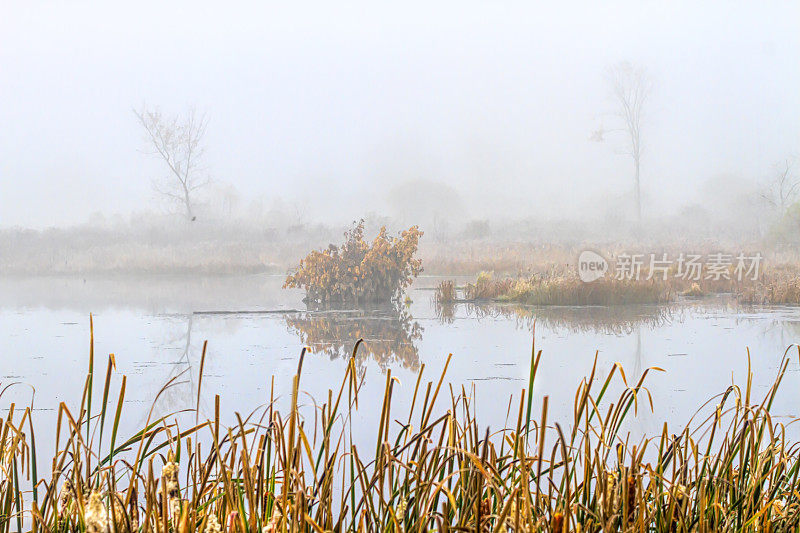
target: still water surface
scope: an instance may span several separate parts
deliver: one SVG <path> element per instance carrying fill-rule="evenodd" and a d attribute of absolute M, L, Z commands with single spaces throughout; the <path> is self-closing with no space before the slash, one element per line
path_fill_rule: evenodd
<path fill-rule="evenodd" d="M 436 308 L 431 289 L 439 280 L 422 277 L 410 293 L 412 302 L 398 311 L 384 308 L 316 312 L 306 310 L 300 291 L 281 290 L 281 277 L 261 276 L 190 279 L 0 279 L 0 388 L 16 383 L 0 396 L 0 408 L 6 410 L 9 404 L 28 405 L 35 389 L 34 407 L 40 443 L 50 433 L 59 401 L 77 409 L 87 369 L 89 345 L 89 312 L 94 315 L 96 365 L 104 371 L 106 355 L 114 352 L 119 373 L 128 375 L 126 406 L 122 422 L 122 435 L 136 431 L 144 422 L 152 405 L 156 415 L 195 407 L 202 342 L 209 341 L 200 405 L 204 415 L 213 414 L 214 394 L 222 396 L 222 413 L 247 413 L 268 402 L 271 393 L 286 400 L 302 346 L 308 346 L 314 351 L 305 358 L 301 386 L 305 405 L 325 399 L 328 389 L 338 390 L 346 362 L 358 338 L 366 340 L 356 356 L 365 380 L 355 429 L 363 440 L 374 439 L 387 371 L 398 378 L 393 413 L 404 420 L 418 371 L 423 368 L 427 380 L 437 380 L 449 353 L 454 354 L 446 376 L 454 391 L 474 391 L 481 426 L 504 427 L 511 397 L 518 403 L 520 390 L 527 386 L 535 317 L 536 348 L 544 351 L 535 389 L 535 403 L 549 395 L 552 420 L 569 422 L 576 385 L 589 371 L 597 353 L 599 376 L 604 376 L 619 361 L 629 382 L 635 381 L 647 367 L 661 367 L 665 372 L 652 372 L 646 381 L 654 401 L 654 413 L 644 403 L 626 428 L 635 434 L 660 433 L 664 420 L 675 434 L 704 401 L 734 382 L 745 383 L 749 347 L 757 397 L 763 395 L 772 382 L 785 350 L 800 337 L 800 307 L 740 307 L 726 298 L 681 302 L 671 306 L 569 307 L 536 309 L 507 306 Z M 800 415 L 800 379 L 797 348 L 790 349 L 791 364 L 773 412 L 780 416 Z M 173 386 L 156 398 L 163 386 L 176 376 Z M 448 407 L 449 390 L 440 400 L 442 410 Z"/>

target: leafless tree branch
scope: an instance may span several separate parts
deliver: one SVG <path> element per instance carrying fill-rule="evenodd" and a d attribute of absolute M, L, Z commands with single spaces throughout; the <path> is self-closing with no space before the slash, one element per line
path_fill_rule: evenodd
<path fill-rule="evenodd" d="M 195 110 L 191 109 L 183 116 L 165 117 L 158 108 L 150 109 L 143 105 L 141 110 L 134 109 L 134 113 L 145 131 L 148 145 L 152 147 L 151 154 L 159 156 L 170 170 L 170 177 L 160 183 L 154 182 L 153 186 L 157 193 L 167 198 L 178 202 L 183 205 L 187 219 L 192 221 L 196 218 L 194 212 L 195 193 L 209 184 L 211 180 L 200 165 L 205 151 L 203 143 L 208 121 L 205 115 L 198 116 Z"/>
<path fill-rule="evenodd" d="M 635 191 L 637 218 L 638 223 L 641 224 L 640 162 L 643 150 L 642 143 L 642 132 L 641 128 L 645 105 L 652 90 L 652 81 L 644 68 L 636 66 L 623 62 L 609 69 L 607 73 L 607 80 L 612 89 L 618 108 L 618 114 L 628 135 L 628 145 L 626 153 L 632 157 L 634 163 L 635 179 Z"/>
<path fill-rule="evenodd" d="M 792 171 L 792 162 L 787 158 L 778 169 L 774 178 L 770 183 L 766 191 L 760 195 L 770 206 L 778 211 L 782 216 L 796 200 L 800 183 L 794 175 Z"/>

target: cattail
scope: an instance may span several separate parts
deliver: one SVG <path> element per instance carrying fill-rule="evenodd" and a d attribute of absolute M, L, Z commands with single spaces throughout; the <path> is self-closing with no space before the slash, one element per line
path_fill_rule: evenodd
<path fill-rule="evenodd" d="M 207 519 L 205 528 L 203 533 L 221 533 L 222 529 L 215 514 L 210 514 Z"/>
<path fill-rule="evenodd" d="M 784 509 L 786 504 L 781 500 L 776 499 L 772 503 L 772 512 L 778 517 L 783 518 L 785 515 Z"/>
<path fill-rule="evenodd" d="M 63 514 L 67 507 L 70 501 L 75 498 L 74 488 L 71 479 L 66 479 L 62 486 L 59 496 L 58 505 L 57 509 L 59 514 Z"/>
<path fill-rule="evenodd" d="M 71 502 L 77 500 L 78 496 L 74 482 L 70 478 L 66 478 L 59 494 L 57 509 L 59 514 L 61 514 L 65 511 Z M 80 486 L 82 489 L 81 493 L 85 495 L 90 493 L 89 487 L 80 480 Z"/>
<path fill-rule="evenodd" d="M 677 530 L 680 518 L 688 501 L 688 495 L 687 488 L 681 484 L 677 484 L 674 490 L 675 498 L 675 509 L 673 513 L 671 528 L 673 531 Z"/>
<path fill-rule="evenodd" d="M 404 496 L 398 504 L 396 511 L 396 515 L 398 522 L 403 522 L 407 505 L 407 500 Z"/>
<path fill-rule="evenodd" d="M 166 492 L 166 496 L 169 500 L 170 508 L 174 517 L 180 517 L 181 505 L 180 490 L 178 481 L 179 471 L 179 464 L 169 460 L 162 469 L 162 476 L 165 480 Z"/>
<path fill-rule="evenodd" d="M 600 504 L 607 514 L 618 508 L 619 498 L 617 490 L 617 479 L 615 474 L 611 472 L 606 472 L 606 481 L 604 489 L 600 495 Z"/>
<path fill-rule="evenodd" d="M 110 501 L 111 507 L 109 517 L 109 522 L 113 521 L 114 527 L 110 530 L 114 533 L 131 533 L 138 530 L 138 513 L 134 513 L 126 517 L 126 512 L 123 503 L 125 496 L 118 492 L 111 493 Z"/>
<path fill-rule="evenodd" d="M 136 486 L 134 485 L 130 489 L 131 493 L 131 497 L 129 502 L 130 508 L 130 513 L 129 518 L 132 531 L 139 531 L 139 511 L 137 503 L 138 502 Z M 121 497 L 121 501 L 124 501 L 124 497 Z"/>
<path fill-rule="evenodd" d="M 628 516 L 628 521 L 632 518 L 635 512 L 635 506 L 637 490 L 636 485 L 636 480 L 634 476 L 628 476 L 627 483 L 627 494 Z"/>
<path fill-rule="evenodd" d="M 86 533 L 106 533 L 109 524 L 107 511 L 103 503 L 101 495 L 98 491 L 92 491 L 85 509 L 84 519 L 86 526 Z"/>
<path fill-rule="evenodd" d="M 481 515 L 483 516 L 487 516 L 491 511 L 491 501 L 489 497 L 485 497 L 481 502 Z"/>
<path fill-rule="evenodd" d="M 564 526 L 564 515 L 560 512 L 556 512 L 553 517 L 552 524 L 552 528 L 555 533 L 562 533 Z"/>

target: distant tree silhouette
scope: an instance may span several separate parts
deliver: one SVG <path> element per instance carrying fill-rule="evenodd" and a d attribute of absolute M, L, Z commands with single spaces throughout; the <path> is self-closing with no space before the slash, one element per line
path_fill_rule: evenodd
<path fill-rule="evenodd" d="M 204 153 L 203 139 L 205 134 L 207 122 L 205 116 L 198 116 L 193 108 L 183 116 L 165 117 L 158 108 L 149 109 L 144 105 L 141 110 L 134 110 L 135 115 L 147 134 L 147 141 L 152 149 L 151 154 L 159 156 L 169 168 L 169 177 L 153 181 L 154 190 L 162 196 L 181 205 L 188 221 L 195 221 L 194 205 L 196 193 L 211 182 L 202 165 L 202 160 Z"/>

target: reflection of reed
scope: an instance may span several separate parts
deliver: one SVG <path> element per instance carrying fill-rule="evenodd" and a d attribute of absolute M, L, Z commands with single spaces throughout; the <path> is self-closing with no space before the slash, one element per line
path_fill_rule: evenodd
<path fill-rule="evenodd" d="M 419 367 L 419 352 L 414 342 L 422 338 L 423 328 L 405 309 L 400 310 L 390 308 L 377 311 L 368 310 L 311 312 L 288 315 L 285 318 L 288 329 L 298 335 L 302 342 L 310 347 L 316 352 L 326 353 L 331 359 L 350 356 L 353 348 L 358 339 L 365 340 L 357 353 L 357 362 L 362 365 L 369 359 L 375 360 L 383 370 L 398 363 L 407 369 L 416 371 Z"/>
<path fill-rule="evenodd" d="M 195 403 L 194 396 L 196 394 L 195 383 L 192 367 L 192 343 L 193 315 L 188 313 L 185 317 L 185 334 L 182 328 L 184 316 L 179 314 L 176 318 L 176 323 L 173 335 L 163 342 L 163 346 L 171 348 L 181 344 L 180 356 L 176 360 L 162 362 L 172 367 L 164 379 L 158 394 L 153 402 L 153 415 L 160 416 L 193 407 Z M 145 424 L 150 414 L 145 410 L 141 415 L 139 424 Z"/>
<path fill-rule="evenodd" d="M 453 301 L 445 301 L 435 295 L 432 299 L 433 306 L 437 317 L 442 323 L 449 324 L 453 323 L 455 318 L 456 303 Z"/>
<path fill-rule="evenodd" d="M 534 318 L 538 324 L 551 329 L 561 329 L 573 333 L 598 333 L 619 335 L 632 333 L 642 326 L 653 328 L 661 326 L 682 315 L 683 308 L 674 306 L 660 305 L 582 306 L 544 306 L 536 307 L 519 305 L 490 303 L 482 304 L 469 303 L 464 305 L 468 316 L 479 318 L 496 317 L 515 320 L 518 328 L 532 329 Z M 436 307 L 437 316 L 443 323 L 451 323 L 454 312 L 454 306 L 441 305 Z"/>

